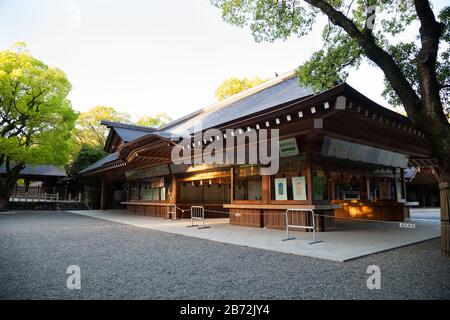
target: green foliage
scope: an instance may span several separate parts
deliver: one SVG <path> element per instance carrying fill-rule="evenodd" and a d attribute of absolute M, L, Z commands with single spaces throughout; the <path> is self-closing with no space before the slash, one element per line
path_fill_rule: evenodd
<path fill-rule="evenodd" d="M 85 112 L 80 113 L 76 125 L 74 132 L 74 140 L 76 147 L 76 152 L 78 152 L 83 145 L 88 145 L 100 149 L 104 147 L 109 131 L 109 130 L 106 126 L 99 124 L 102 120 L 126 123 L 131 123 L 131 118 L 129 114 L 117 112 L 113 107 L 101 106 L 96 106 Z"/>
<path fill-rule="evenodd" d="M 256 41 L 274 41 L 278 39 L 284 40 L 292 36 L 300 37 L 310 32 L 313 27 L 323 28 L 323 45 L 321 49 L 313 54 L 309 60 L 299 67 L 298 72 L 301 84 L 311 86 L 317 91 L 331 87 L 346 80 L 350 69 L 357 69 L 366 56 L 363 45 L 359 44 L 329 18 L 328 25 L 314 24 L 316 16 L 320 13 L 319 9 L 313 8 L 309 3 L 317 6 L 318 2 L 328 4 L 345 16 L 354 24 L 361 33 L 373 39 L 376 44 L 391 55 L 416 92 L 419 93 L 419 80 L 417 68 L 418 40 L 411 42 L 403 42 L 399 35 L 414 22 L 418 21 L 413 0 L 336 0 L 320 1 L 306 0 L 302 1 L 288 0 L 210 0 L 212 4 L 221 10 L 224 21 L 242 27 L 249 27 Z M 450 80 L 450 53 L 449 49 L 450 37 L 450 7 L 446 7 L 441 12 L 438 18 L 445 27 L 444 34 L 441 38 L 441 44 L 437 68 L 437 78 L 442 87 L 440 93 L 444 108 L 449 108 Z M 386 79 L 384 94 L 392 104 L 399 106 L 401 102 Z M 376 15 L 372 16 L 368 11 L 369 6 L 374 6 Z M 369 23 L 373 17 L 373 28 Z"/>
<path fill-rule="evenodd" d="M 83 145 L 80 149 L 78 153 L 71 164 L 68 169 L 69 174 L 75 182 L 82 184 L 92 184 L 93 180 L 90 178 L 85 178 L 78 173 L 90 165 L 96 162 L 101 159 L 107 155 L 107 153 L 103 151 L 103 149 L 97 147 L 93 147 L 88 145 Z"/>
<path fill-rule="evenodd" d="M 321 50 L 314 53 L 308 61 L 298 68 L 297 73 L 299 77 L 301 84 L 312 87 L 316 91 L 325 90 L 345 81 L 348 76 L 348 66 L 358 67 L 362 60 L 361 50 L 355 41 L 345 34 L 341 34 L 335 36 L 333 41 Z"/>
<path fill-rule="evenodd" d="M 159 113 L 152 116 L 141 116 L 136 123 L 138 125 L 156 128 L 159 128 L 173 120 L 165 113 Z"/>
<path fill-rule="evenodd" d="M 18 43 L 15 50 L 0 51 L 0 165 L 31 164 L 29 165 L 47 164 L 62 165 L 66 163 L 71 149 L 71 134 L 77 115 L 71 107 L 70 103 L 67 99 L 71 86 L 63 71 L 49 67 L 42 62 L 34 58 L 26 51 L 24 43 Z"/>
<path fill-rule="evenodd" d="M 224 80 L 220 86 L 217 89 L 215 93 L 216 98 L 220 101 L 243 91 L 258 85 L 268 80 L 266 79 L 260 79 L 259 77 L 255 77 L 252 79 L 245 78 L 241 79 L 235 77 L 231 77 L 231 78 Z"/>
<path fill-rule="evenodd" d="M 286 39 L 293 34 L 300 36 L 304 35 L 311 30 L 317 11 L 307 4 L 292 0 L 281 1 L 273 0 L 211 0 L 212 4 L 221 9 L 223 19 L 228 23 L 239 26 L 249 26 L 256 41 L 274 41 L 278 39 Z"/>
<path fill-rule="evenodd" d="M 446 6 L 440 13 L 438 17 L 444 27 L 443 35 L 442 40 L 446 45 L 445 49 L 441 51 L 440 56 L 437 65 L 437 79 L 441 86 L 441 92 L 440 92 L 446 112 L 447 116 L 450 122 L 450 6 Z"/>
<path fill-rule="evenodd" d="M 419 52 L 419 49 L 415 43 L 404 43 L 402 42 L 396 45 L 392 45 L 388 46 L 388 52 L 390 53 L 394 60 L 400 67 L 403 71 L 406 77 L 418 95 L 420 95 L 419 91 L 418 74 L 417 68 L 415 63 L 412 63 L 416 58 Z M 401 102 L 389 83 L 385 78 L 384 82 L 385 88 L 382 94 L 387 100 L 388 98 L 389 103 L 395 106 L 400 106 Z"/>
<path fill-rule="evenodd" d="M 74 157 L 73 161 L 68 165 L 66 169 L 72 180 L 75 184 L 82 185 L 84 189 L 85 198 L 85 202 L 90 209 L 98 208 L 100 191 L 99 180 L 97 177 L 87 177 L 80 174 L 82 170 L 106 156 L 108 154 L 101 148 L 95 147 L 87 145 L 83 145 Z"/>
<path fill-rule="evenodd" d="M 437 60 L 436 71 L 437 79 L 441 86 L 440 95 L 442 103 L 448 117 L 450 117 L 450 31 L 450 7 L 445 7 L 440 13 L 438 17 L 444 28 L 443 35 L 441 38 L 442 43 L 440 52 Z M 419 48 L 416 42 L 400 42 L 393 44 L 386 43 L 386 49 L 390 54 L 416 92 L 419 97 L 420 95 L 419 76 L 417 68 L 417 57 L 419 53 Z M 401 102 L 389 83 L 385 78 L 385 89 L 383 92 L 383 96 L 388 99 L 389 103 L 400 108 Z"/>
<path fill-rule="evenodd" d="M 77 120 L 73 138 L 75 146 L 72 157 L 74 158 L 80 151 L 83 146 L 87 145 L 94 148 L 101 149 L 104 147 L 110 130 L 105 125 L 101 125 L 101 120 L 116 122 L 132 124 L 131 117 L 128 113 L 119 112 L 112 107 L 104 106 L 96 106 L 84 112 L 81 112 Z M 138 125 L 158 128 L 172 120 L 164 113 L 160 113 L 153 116 L 143 116 L 139 118 L 136 124 Z"/>

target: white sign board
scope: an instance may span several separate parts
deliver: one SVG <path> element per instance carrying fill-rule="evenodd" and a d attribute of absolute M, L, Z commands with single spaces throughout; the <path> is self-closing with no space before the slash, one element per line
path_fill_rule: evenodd
<path fill-rule="evenodd" d="M 299 154 L 299 151 L 296 139 L 294 138 L 288 138 L 290 139 L 280 140 L 279 144 L 280 156 L 281 157 L 285 157 L 297 155 Z"/>
<path fill-rule="evenodd" d="M 293 199 L 294 200 L 307 200 L 305 176 L 298 176 L 296 177 L 292 177 Z"/>
<path fill-rule="evenodd" d="M 276 178 L 275 181 L 275 195 L 276 200 L 287 200 L 287 179 L 285 178 Z"/>

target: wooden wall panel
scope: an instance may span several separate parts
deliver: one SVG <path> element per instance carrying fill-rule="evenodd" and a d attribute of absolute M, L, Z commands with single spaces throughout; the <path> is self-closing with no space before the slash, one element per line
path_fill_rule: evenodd
<path fill-rule="evenodd" d="M 127 207 L 127 211 L 134 214 L 139 215 L 151 216 L 165 218 L 167 217 L 168 206 L 154 206 L 134 204 L 132 205 L 128 204 Z"/>
<path fill-rule="evenodd" d="M 154 217 L 167 218 L 168 206 L 141 204 L 127 204 L 127 210 L 131 213 L 138 215 L 152 216 Z M 203 205 L 205 212 L 205 218 L 228 218 L 229 214 L 228 209 L 224 209 L 222 205 L 216 204 L 212 205 Z M 177 217 L 180 218 L 190 219 L 190 212 L 191 204 L 181 204 L 177 205 L 180 209 L 187 211 L 183 212 L 177 210 Z"/>
<path fill-rule="evenodd" d="M 256 227 L 260 228 L 263 227 L 263 219 L 261 210 L 257 209 L 240 209 L 234 208 L 229 210 L 230 224 L 235 225 L 240 225 L 245 226 Z"/>

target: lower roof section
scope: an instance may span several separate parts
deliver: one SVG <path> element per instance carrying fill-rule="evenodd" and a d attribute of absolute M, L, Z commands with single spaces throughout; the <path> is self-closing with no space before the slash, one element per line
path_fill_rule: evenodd
<path fill-rule="evenodd" d="M 109 163 L 113 162 L 117 160 L 118 160 L 118 154 L 117 152 L 108 155 L 94 163 L 90 165 L 81 171 L 80 172 L 81 174 L 85 174 L 89 172 L 92 172 L 96 170 L 101 168 Z"/>
<path fill-rule="evenodd" d="M 36 165 L 34 166 L 30 165 L 26 165 L 25 167 L 20 173 L 21 176 L 38 176 L 43 177 L 41 176 L 56 177 L 67 177 L 67 174 L 64 168 L 64 167 L 49 165 Z M 6 167 L 1 165 L 0 170 L 0 174 L 5 174 L 6 172 Z"/>

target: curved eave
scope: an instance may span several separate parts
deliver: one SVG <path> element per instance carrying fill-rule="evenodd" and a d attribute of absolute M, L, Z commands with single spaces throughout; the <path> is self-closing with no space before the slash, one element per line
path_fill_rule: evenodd
<path fill-rule="evenodd" d="M 124 161 L 120 160 L 116 160 L 105 164 L 100 167 L 81 173 L 86 176 L 95 175 L 108 171 L 123 167 L 127 165 L 128 164 Z"/>

